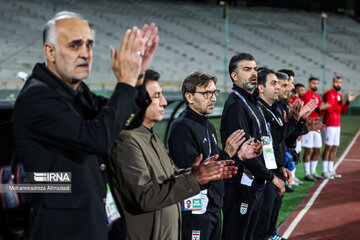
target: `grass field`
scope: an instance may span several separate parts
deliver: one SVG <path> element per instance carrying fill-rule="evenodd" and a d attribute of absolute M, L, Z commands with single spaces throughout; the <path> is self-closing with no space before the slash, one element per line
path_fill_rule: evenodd
<path fill-rule="evenodd" d="M 277 225 L 280 225 L 290 213 L 291 213 L 304 197 L 307 192 L 314 186 L 315 182 L 304 181 L 304 183 L 294 188 L 293 186 L 294 192 L 290 193 L 286 193 L 284 197 L 278 220 Z M 341 123 L 342 127 L 341 132 L 340 146 L 339 146 L 337 154 L 337 158 L 339 157 L 346 147 L 352 138 L 360 127 L 360 116 L 353 116 L 348 115 L 342 116 Z M 155 125 L 155 130 L 163 140 L 165 132 L 166 122 L 162 122 Z M 220 117 L 216 118 L 211 118 L 210 120 L 215 127 L 217 132 L 218 139 L 220 140 L 220 134 L 219 130 L 220 124 Z M 299 163 L 297 166 L 296 175 L 301 181 L 304 177 L 304 171 L 303 164 Z M 321 160 L 322 152 L 321 154 L 317 169 L 317 173 L 321 174 L 321 167 L 322 165 Z M 220 145 L 221 148 L 221 141 L 218 141 Z"/>

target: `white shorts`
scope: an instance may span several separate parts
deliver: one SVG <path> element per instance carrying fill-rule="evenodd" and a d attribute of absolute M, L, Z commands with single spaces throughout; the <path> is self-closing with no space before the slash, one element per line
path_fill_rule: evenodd
<path fill-rule="evenodd" d="M 309 131 L 308 133 L 302 136 L 302 142 L 301 140 L 302 147 L 309 148 L 321 148 L 322 146 L 322 142 L 321 135 L 319 132 L 313 131 Z"/>
<path fill-rule="evenodd" d="M 300 140 L 296 140 L 296 144 L 295 151 L 298 153 L 302 152 L 301 151 L 301 145 L 302 141 Z"/>
<path fill-rule="evenodd" d="M 322 137 L 324 144 L 328 145 L 329 146 L 339 146 L 340 142 L 340 127 L 325 127 L 325 128 L 322 132 Z"/>

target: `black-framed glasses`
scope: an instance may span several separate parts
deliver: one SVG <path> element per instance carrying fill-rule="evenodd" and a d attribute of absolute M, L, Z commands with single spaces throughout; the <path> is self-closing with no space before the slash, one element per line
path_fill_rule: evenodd
<path fill-rule="evenodd" d="M 196 92 L 194 93 L 199 93 L 203 95 L 205 99 L 209 99 L 213 97 L 213 95 L 217 96 L 220 92 L 220 90 L 217 90 L 213 91 L 208 91 L 200 92 Z"/>

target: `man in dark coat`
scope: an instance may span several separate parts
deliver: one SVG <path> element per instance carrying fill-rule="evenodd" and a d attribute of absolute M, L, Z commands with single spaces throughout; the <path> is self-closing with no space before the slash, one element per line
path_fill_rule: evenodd
<path fill-rule="evenodd" d="M 154 24 L 144 27 L 146 34 L 135 27 L 126 32 L 119 51 L 111 48 L 111 66 L 117 79 L 117 83 L 112 96 L 108 99 L 94 95 L 82 81 L 88 77 L 91 69 L 92 57 L 93 34 L 88 24 L 80 15 L 70 12 L 60 12 L 47 23 L 43 32 L 44 50 L 47 59 L 46 64 L 36 64 L 31 75 L 22 90 L 16 102 L 14 113 L 14 127 L 17 151 L 21 162 L 27 172 L 68 172 L 72 173 L 71 193 L 33 193 L 31 201 L 32 206 L 29 237 L 30 240 L 83 239 L 91 240 L 108 239 L 108 234 L 113 222 L 119 218 L 119 212 L 115 205 L 107 172 L 107 164 L 102 156 L 107 153 L 123 127 L 129 124 L 141 114 L 144 115 L 145 109 L 150 101 L 142 82 L 143 78 L 139 76 L 148 66 L 158 42 L 157 29 Z"/>

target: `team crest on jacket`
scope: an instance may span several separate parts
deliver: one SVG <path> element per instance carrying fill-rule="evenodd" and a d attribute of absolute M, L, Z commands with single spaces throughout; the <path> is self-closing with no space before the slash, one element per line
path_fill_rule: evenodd
<path fill-rule="evenodd" d="M 200 240 L 200 231 L 198 230 L 192 230 L 192 240 Z"/>
<path fill-rule="evenodd" d="M 243 215 L 245 215 L 247 212 L 248 206 L 249 205 L 245 203 L 241 203 L 240 209 L 240 213 Z"/>

